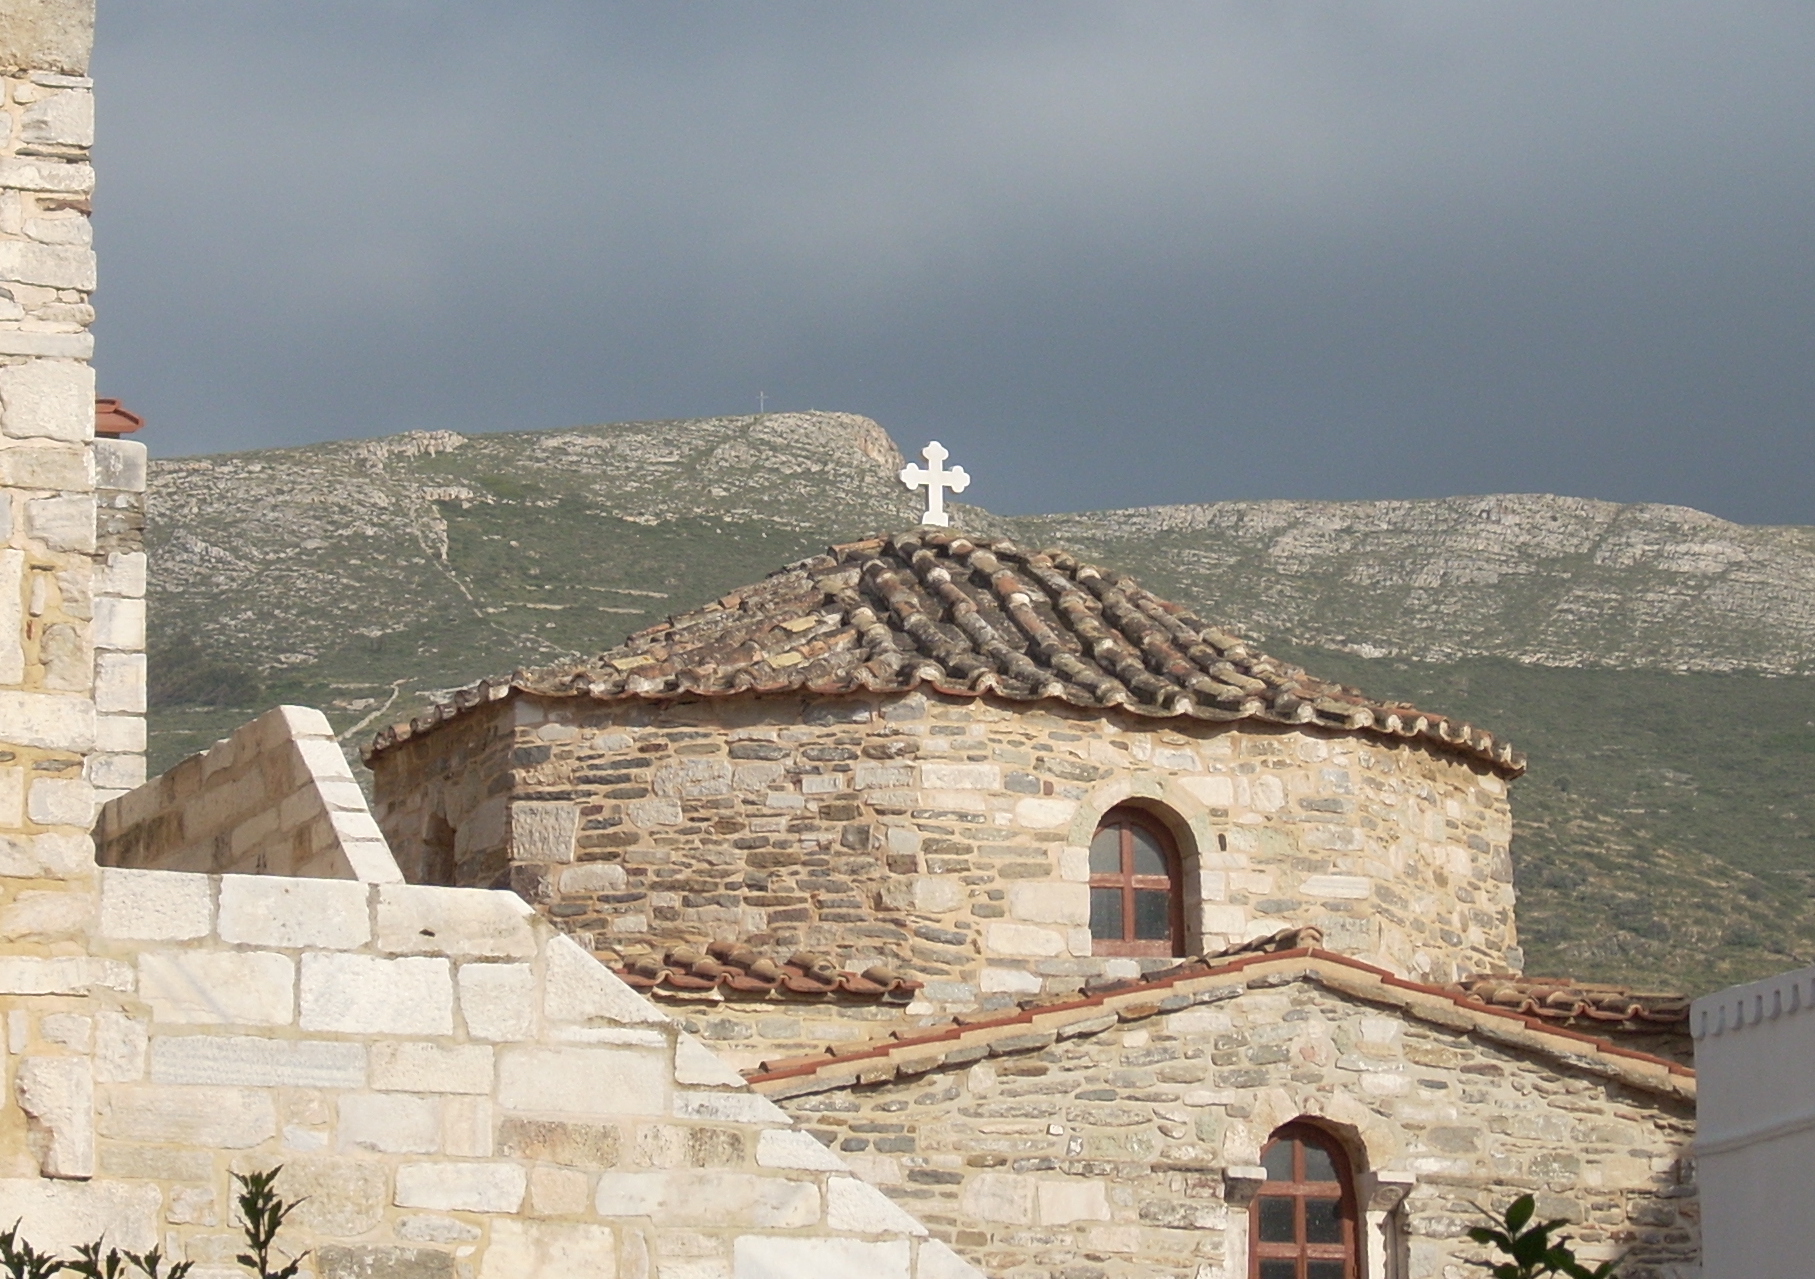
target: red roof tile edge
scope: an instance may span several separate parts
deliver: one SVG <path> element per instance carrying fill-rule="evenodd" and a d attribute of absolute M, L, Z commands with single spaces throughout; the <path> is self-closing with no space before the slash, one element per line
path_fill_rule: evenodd
<path fill-rule="evenodd" d="M 1668 1059 L 1618 1046 L 1602 1038 L 1550 1024 L 1537 1017 L 1481 1003 L 1436 986 L 1406 980 L 1376 966 L 1319 948 L 1307 946 L 1288 950 L 1242 956 L 1214 966 L 1187 965 L 1151 979 L 1104 988 L 1072 1000 L 1036 1005 L 1025 1005 L 1015 1011 L 914 1034 L 894 1033 L 889 1042 L 876 1042 L 842 1051 L 830 1048 L 822 1055 L 764 1063 L 744 1076 L 754 1087 L 814 1075 L 828 1067 L 884 1058 L 901 1049 L 958 1039 L 1015 1025 L 1031 1025 L 1038 1018 L 1108 1005 L 1109 1001 L 1163 991 L 1183 983 L 1231 975 L 1251 969 L 1286 965 L 1305 960 L 1330 964 L 1376 978 L 1382 986 L 1440 999 L 1469 1014 L 1514 1023 L 1541 1037 L 1589 1045 L 1598 1053 L 1655 1067 L 1688 1081 L 1692 1091 L 1695 1070 Z"/>

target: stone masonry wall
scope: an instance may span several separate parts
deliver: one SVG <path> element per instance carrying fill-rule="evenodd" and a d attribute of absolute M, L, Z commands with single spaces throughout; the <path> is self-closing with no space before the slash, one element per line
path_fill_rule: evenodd
<path fill-rule="evenodd" d="M 521 696 L 486 706 L 374 757 L 377 817 L 407 870 L 433 832 L 457 831 L 463 882 L 509 882 L 563 927 L 601 951 L 736 938 L 783 957 L 798 947 L 832 954 L 850 969 L 886 961 L 928 980 L 924 1010 L 974 1008 L 981 1001 L 1073 988 L 1094 974 L 1133 975 L 1139 962 L 1093 958 L 1088 930 L 1087 844 L 1103 811 L 1130 800 L 1163 815 L 1183 846 L 1190 949 L 1214 949 L 1297 924 L 1317 925 L 1330 947 L 1430 981 L 1517 966 L 1504 779 L 1462 759 L 1352 735 L 1152 721 L 1135 716 L 914 695 L 835 701 L 744 698 L 662 704 L 608 704 Z M 466 881 L 472 867 L 496 878 Z"/>
<path fill-rule="evenodd" d="M 326 718 L 318 709 L 280 706 L 244 725 L 206 752 L 187 758 L 156 779 L 104 805 L 96 827 L 97 859 L 101 865 L 217 873 L 241 873 L 386 881 L 401 878 Z"/>
<path fill-rule="evenodd" d="M 1246 1279 L 1246 1199 L 1238 1192 L 1273 1129 L 1299 1116 L 1319 1116 L 1350 1146 L 1368 1223 L 1375 1279 L 1463 1279 L 1481 1272 L 1465 1231 L 1527 1190 L 1538 1195 L 1540 1217 L 1566 1219 L 1590 1264 L 1620 1256 L 1625 1279 L 1685 1279 L 1697 1270 L 1697 1200 L 1686 1160 L 1693 1107 L 1571 1069 L 1558 1060 L 1415 1021 L 1300 980 L 1269 988 L 1211 987 L 1191 1006 L 1161 1015 L 1157 996 L 1141 1016 L 1106 1014 L 1054 1036 L 1027 1033 L 971 1054 L 976 1064 L 780 1099 L 784 1108 L 875 1184 L 986 1272 L 1032 1279 L 1089 1274 L 1096 1279 Z"/>
<path fill-rule="evenodd" d="M 106 869 L 89 954 L 0 958 L 0 990 L 14 997 L 5 1023 L 8 1071 L 29 1129 L 0 1168 L 0 1199 L 40 1246 L 68 1247 L 104 1232 L 113 1244 L 140 1250 L 155 1243 L 197 1264 L 193 1279 L 240 1277 L 229 1173 L 283 1164 L 283 1192 L 306 1198 L 280 1239 L 292 1253 L 311 1248 L 320 1279 L 679 1279 L 707 1275 L 744 1279 L 959 1279 L 976 1273 L 745 1085 L 739 1077 L 510 893 L 308 879 Z"/>

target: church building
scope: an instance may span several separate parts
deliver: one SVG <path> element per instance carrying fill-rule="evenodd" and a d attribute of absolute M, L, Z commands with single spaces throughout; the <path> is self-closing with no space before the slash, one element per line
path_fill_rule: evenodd
<path fill-rule="evenodd" d="M 512 889 L 745 1072 L 752 1083 L 986 1274 L 1352 1279 L 1473 1274 L 1467 1229 L 1529 1190 L 1545 1216 L 1566 1218 L 1585 1258 L 1620 1258 L 1627 1277 L 1698 1274 L 1695 1189 L 1686 1156 L 1695 1114 L 1684 1001 L 1521 976 L 1512 876 L 1509 789 L 1525 761 L 1488 731 L 1308 676 L 1112 572 L 1068 555 L 927 527 L 832 548 L 584 662 L 480 683 L 372 743 L 376 820 L 410 881 Z"/>

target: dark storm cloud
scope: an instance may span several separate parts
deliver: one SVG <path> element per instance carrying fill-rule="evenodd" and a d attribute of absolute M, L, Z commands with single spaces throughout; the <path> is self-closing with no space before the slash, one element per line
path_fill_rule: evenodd
<path fill-rule="evenodd" d="M 1808 107 L 1815 13 L 1808 5 L 1130 4 L 675 4 L 102 0 L 95 71 L 101 102 L 102 385 L 150 414 L 161 454 L 239 448 L 439 426 L 473 432 L 754 410 L 759 389 L 775 408 L 843 408 L 876 416 L 906 446 L 937 433 L 979 479 L 970 496 L 1006 512 L 1267 496 L 1402 496 L 1538 490 L 1693 504 L 1739 520 L 1815 522 L 1815 115 Z"/>

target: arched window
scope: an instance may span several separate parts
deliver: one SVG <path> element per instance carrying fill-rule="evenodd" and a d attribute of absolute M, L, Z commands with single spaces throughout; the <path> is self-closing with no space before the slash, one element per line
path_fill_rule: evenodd
<path fill-rule="evenodd" d="M 1268 1174 L 1250 1205 L 1250 1279 L 1359 1279 L 1357 1212 L 1353 1177 L 1345 1151 L 1331 1135 L 1309 1123 L 1294 1121 L 1275 1131 L 1263 1153 L 1262 1163 Z"/>
<path fill-rule="evenodd" d="M 1090 924 L 1094 954 L 1112 956 L 1174 956 L 1183 954 L 1184 932 L 1179 856 L 1173 838 L 1156 820 L 1136 808 L 1116 808 L 1104 816 L 1090 846 Z"/>

